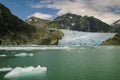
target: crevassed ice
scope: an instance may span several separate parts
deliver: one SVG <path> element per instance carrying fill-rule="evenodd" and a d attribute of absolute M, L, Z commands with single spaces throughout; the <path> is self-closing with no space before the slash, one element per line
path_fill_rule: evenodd
<path fill-rule="evenodd" d="M 46 67 L 42 67 L 39 65 L 36 67 L 30 66 L 25 68 L 19 67 L 14 68 L 13 70 L 5 75 L 4 78 L 14 78 L 27 77 L 36 76 L 41 74 L 47 71 L 47 68 Z"/>
<path fill-rule="evenodd" d="M 113 37 L 116 33 L 97 33 L 83 32 L 78 31 L 66 30 L 60 30 L 64 33 L 64 37 L 60 40 L 59 41 L 59 45 L 65 46 L 63 45 L 67 46 L 72 45 L 87 46 L 98 46 L 99 45 L 104 41 L 108 39 Z"/>

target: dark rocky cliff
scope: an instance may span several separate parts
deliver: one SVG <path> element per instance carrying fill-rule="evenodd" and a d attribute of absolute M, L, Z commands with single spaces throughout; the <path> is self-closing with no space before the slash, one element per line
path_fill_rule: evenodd
<path fill-rule="evenodd" d="M 53 45 L 58 43 L 58 40 L 62 38 L 63 34 L 61 31 L 55 30 L 52 31 L 44 28 L 37 28 L 33 26 L 26 23 L 20 19 L 16 16 L 12 14 L 8 8 L 1 4 L 0 5 L 0 45 L 20 45 L 31 44 L 46 45 Z"/>

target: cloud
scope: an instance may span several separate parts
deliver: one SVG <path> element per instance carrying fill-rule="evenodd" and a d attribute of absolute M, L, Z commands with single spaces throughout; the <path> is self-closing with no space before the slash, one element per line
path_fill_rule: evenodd
<path fill-rule="evenodd" d="M 35 12 L 35 13 L 29 16 L 27 16 L 29 17 L 27 18 L 34 17 L 42 19 L 51 19 L 52 17 L 52 15 L 48 14 L 41 13 L 39 12 Z"/>
<path fill-rule="evenodd" d="M 105 22 L 109 24 L 110 24 L 117 20 L 118 19 L 120 19 L 120 1 L 118 0 L 43 0 L 45 1 L 41 1 L 33 5 L 32 4 L 32 8 L 49 8 L 56 9 L 59 11 L 55 14 L 59 15 L 57 16 L 62 15 L 68 13 L 73 13 L 75 14 L 85 16 L 83 15 L 93 16 L 100 19 Z"/>

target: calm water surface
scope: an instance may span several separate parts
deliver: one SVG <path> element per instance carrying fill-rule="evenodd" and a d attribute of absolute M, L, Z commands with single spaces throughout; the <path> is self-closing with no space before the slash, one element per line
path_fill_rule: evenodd
<path fill-rule="evenodd" d="M 48 46 L 50 47 L 42 46 L 44 47 L 34 47 L 34 49 L 32 49 L 28 47 L 28 49 L 21 49 L 22 47 L 18 49 L 14 50 L 14 48 L 3 49 L 0 50 L 0 55 L 7 55 L 5 56 L 0 56 L 0 68 L 3 68 L 10 67 L 14 69 L 16 67 L 25 67 L 32 66 L 36 67 L 39 65 L 40 65 L 47 68 L 46 74 L 43 75 L 42 73 L 39 75 L 31 77 L 28 76 L 28 78 L 24 77 L 20 78 L 19 77 L 14 79 L 5 79 L 4 76 L 10 71 L 0 71 L 0 80 L 120 80 L 120 46 L 115 47 L 113 46 L 88 47 L 66 47 Z M 20 53 L 29 54 L 34 54 L 30 56 L 29 55 L 19 56 L 14 56 L 17 54 L 22 54 Z M 35 49 L 36 48 L 38 49 Z M 44 76 L 41 76 L 42 75 Z"/>

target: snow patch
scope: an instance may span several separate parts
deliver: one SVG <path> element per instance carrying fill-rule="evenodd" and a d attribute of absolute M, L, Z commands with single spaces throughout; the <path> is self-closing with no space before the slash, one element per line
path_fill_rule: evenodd
<path fill-rule="evenodd" d="M 76 23 L 71 23 L 72 26 L 76 25 L 74 24 Z"/>
<path fill-rule="evenodd" d="M 68 18 L 72 19 L 74 17 L 71 16 Z"/>
<path fill-rule="evenodd" d="M 37 21 L 37 19 L 34 20 Z"/>
<path fill-rule="evenodd" d="M 5 75 L 4 78 L 10 79 L 13 78 L 17 78 L 28 77 L 35 76 L 39 76 L 47 71 L 47 68 L 46 67 L 42 67 L 39 65 L 36 67 L 30 66 L 25 68 L 19 67 L 14 68 L 13 70 Z"/>
<path fill-rule="evenodd" d="M 33 20 L 31 19 L 28 20 L 29 22 Z"/>

